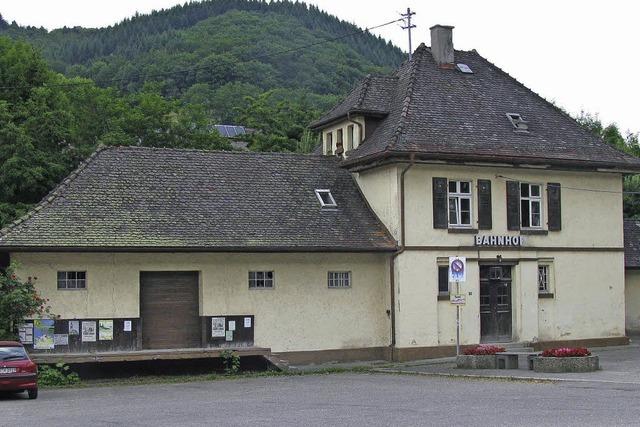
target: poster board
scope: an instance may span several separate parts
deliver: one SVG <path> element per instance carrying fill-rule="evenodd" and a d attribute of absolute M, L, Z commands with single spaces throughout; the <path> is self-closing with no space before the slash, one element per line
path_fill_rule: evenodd
<path fill-rule="evenodd" d="M 33 341 L 34 349 L 41 350 L 51 350 L 55 348 L 54 341 L 54 320 L 50 319 L 35 319 L 34 322 Z"/>
<path fill-rule="evenodd" d="M 34 324 L 30 322 L 26 322 L 19 326 L 18 331 L 19 335 L 19 339 L 22 344 L 33 344 L 33 332 Z"/>
<path fill-rule="evenodd" d="M 96 321 L 81 321 L 82 329 L 82 337 L 81 335 L 82 342 L 96 342 Z"/>
<path fill-rule="evenodd" d="M 113 320 L 99 320 L 99 340 L 113 340 Z"/>
<path fill-rule="evenodd" d="M 225 317 L 212 317 L 211 320 L 211 336 L 215 338 L 224 338 L 225 336 Z"/>

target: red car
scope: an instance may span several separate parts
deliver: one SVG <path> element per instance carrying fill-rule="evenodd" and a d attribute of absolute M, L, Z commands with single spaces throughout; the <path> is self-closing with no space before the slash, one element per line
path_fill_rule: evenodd
<path fill-rule="evenodd" d="M 22 344 L 18 342 L 8 341 L 0 341 L 0 391 L 21 392 L 27 391 L 29 399 L 36 399 L 38 395 L 37 374 L 37 366 L 29 357 Z"/>

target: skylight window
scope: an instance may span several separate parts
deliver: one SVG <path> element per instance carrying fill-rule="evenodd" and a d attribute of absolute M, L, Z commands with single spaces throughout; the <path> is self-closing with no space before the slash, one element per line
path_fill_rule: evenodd
<path fill-rule="evenodd" d="M 337 207 L 335 200 L 332 195 L 330 190 L 326 189 L 316 189 L 315 192 L 318 199 L 320 201 L 321 207 L 325 208 L 326 207 Z"/>
<path fill-rule="evenodd" d="M 466 64 L 462 63 L 458 63 L 457 62 L 456 67 L 460 72 L 467 74 L 473 74 L 473 72 L 471 68 Z"/>
<path fill-rule="evenodd" d="M 507 117 L 513 126 L 515 131 L 515 132 L 528 133 L 529 131 L 528 124 L 519 113 L 506 113 Z"/>

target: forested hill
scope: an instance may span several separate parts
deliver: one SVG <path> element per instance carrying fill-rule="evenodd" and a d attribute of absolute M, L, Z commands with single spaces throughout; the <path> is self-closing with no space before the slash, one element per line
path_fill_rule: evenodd
<path fill-rule="evenodd" d="M 161 81 L 163 95 L 206 104 L 216 121 L 239 121 L 232 111 L 246 95 L 254 96 L 270 89 L 285 89 L 288 97 L 299 97 L 304 93 L 315 108 L 323 109 L 331 105 L 336 99 L 328 95 L 342 95 L 367 73 L 383 72 L 396 67 L 404 58 L 403 52 L 381 38 L 365 33 L 283 54 L 281 52 L 342 35 L 356 32 L 360 29 L 305 3 L 255 1 L 249 0 L 214 0 L 182 5 L 145 15 L 138 15 L 113 26 L 102 29 L 64 28 L 51 31 L 0 21 L 0 35 L 22 39 L 39 48 L 53 69 L 66 75 L 92 78 L 99 85 L 114 85 L 129 91 L 138 91 L 149 81 Z M 159 74 L 163 75 L 158 77 L 139 77 Z M 196 71 L 178 72 L 190 68 Z"/>

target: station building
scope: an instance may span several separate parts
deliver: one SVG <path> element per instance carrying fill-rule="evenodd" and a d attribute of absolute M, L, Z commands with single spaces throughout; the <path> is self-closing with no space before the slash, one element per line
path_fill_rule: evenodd
<path fill-rule="evenodd" d="M 463 294 L 467 303 L 461 308 L 461 341 L 464 346 L 485 342 L 525 342 L 539 348 L 562 345 L 605 345 L 625 343 L 625 276 L 622 203 L 622 175 L 640 172 L 640 161 L 603 143 L 564 113 L 474 51 L 454 50 L 451 27 L 436 26 L 431 29 L 432 47 L 419 46 L 411 59 L 390 75 L 365 77 L 343 101 L 310 126 L 323 137 L 315 154 L 243 153 L 125 147 L 104 148 L 95 153 L 27 215 L 1 231 L 0 246 L 7 262 L 16 261 L 21 277 L 38 277 L 37 285 L 59 317 L 54 326 L 59 344 L 48 353 L 142 352 L 155 349 L 261 348 L 292 362 L 368 359 L 404 360 L 449 355 L 455 351 L 456 309 L 450 302 L 452 294 Z M 71 336 L 68 325 L 100 325 L 106 319 L 107 339 L 84 340 L 84 329 Z M 451 256 L 466 258 L 466 280 L 456 286 L 448 280 L 448 263 Z"/>

